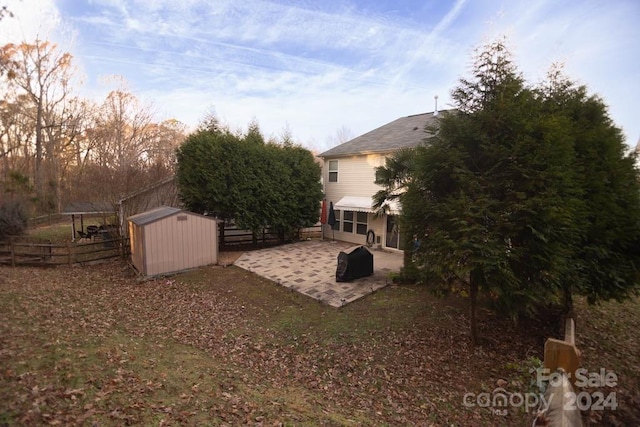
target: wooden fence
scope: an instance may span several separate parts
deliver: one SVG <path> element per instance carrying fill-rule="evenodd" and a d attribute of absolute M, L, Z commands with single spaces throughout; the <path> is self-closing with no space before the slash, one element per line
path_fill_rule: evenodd
<path fill-rule="evenodd" d="M 29 218 L 29 227 L 37 227 L 41 225 L 49 225 L 56 224 L 62 221 L 69 220 L 68 216 L 60 213 L 52 213 L 54 214 L 49 214 L 38 216 L 33 218 Z"/>
<path fill-rule="evenodd" d="M 221 250 L 232 249 L 237 246 L 256 245 L 268 245 L 278 243 L 278 233 L 270 228 L 265 228 L 259 233 L 255 235 L 249 230 L 240 229 L 233 224 L 228 224 L 223 227 L 219 226 L 219 246 Z M 321 223 L 314 226 L 300 229 L 294 239 L 321 238 Z"/>
<path fill-rule="evenodd" d="M 114 238 L 116 239 L 101 240 L 77 243 L 58 244 L 44 243 L 37 243 L 13 239 L 0 243 L 0 265 L 23 266 L 51 266 L 69 264 L 85 263 L 119 257 L 124 258 L 130 255 L 129 238 Z"/>
<path fill-rule="evenodd" d="M 0 265 L 23 266 L 51 266 L 69 264 L 85 263 L 119 257 L 124 259 L 130 256 L 129 238 L 114 238 L 116 239 L 89 241 L 76 243 L 54 244 L 43 241 L 28 241 L 17 239 L 0 242 Z M 234 225 L 226 225 L 223 232 L 220 226 L 219 235 L 219 246 L 221 250 L 231 250 L 249 245 L 270 245 L 278 243 L 278 236 L 276 232 L 268 228 L 263 229 L 256 237 L 251 231 L 239 229 Z M 294 239 L 321 238 L 321 224 L 310 227 L 300 229 Z"/>

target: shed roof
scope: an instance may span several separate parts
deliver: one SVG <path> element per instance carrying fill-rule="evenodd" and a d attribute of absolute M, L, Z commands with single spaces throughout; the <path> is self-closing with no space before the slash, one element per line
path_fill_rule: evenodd
<path fill-rule="evenodd" d="M 428 135 L 425 128 L 429 126 L 437 125 L 438 115 L 432 112 L 402 117 L 382 126 L 339 145 L 319 155 L 319 157 L 339 157 L 349 155 L 375 153 L 391 152 L 401 148 L 412 147 L 419 145 Z"/>
<path fill-rule="evenodd" d="M 181 209 L 167 206 L 161 206 L 145 212 L 134 215 L 129 217 L 128 220 L 139 226 L 145 225 L 170 216 L 182 211 Z"/>

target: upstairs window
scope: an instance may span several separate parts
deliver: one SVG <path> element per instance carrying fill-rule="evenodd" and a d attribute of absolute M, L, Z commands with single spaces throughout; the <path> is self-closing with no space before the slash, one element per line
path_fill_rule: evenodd
<path fill-rule="evenodd" d="M 331 182 L 338 182 L 338 160 L 330 160 L 329 162 L 328 177 L 328 181 Z"/>

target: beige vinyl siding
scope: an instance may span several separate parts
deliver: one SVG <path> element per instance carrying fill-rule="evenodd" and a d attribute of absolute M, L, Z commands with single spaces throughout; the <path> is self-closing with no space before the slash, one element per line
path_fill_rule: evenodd
<path fill-rule="evenodd" d="M 218 253 L 217 230 L 217 224 L 216 220 L 188 212 L 182 211 L 143 225 L 137 225 L 132 222 L 129 223 L 132 249 L 132 263 L 144 275 L 151 276 L 179 271 L 191 268 L 217 263 Z"/>
<path fill-rule="evenodd" d="M 376 217 L 375 215 L 369 214 L 369 229 L 373 230 L 375 234 L 376 238 L 376 242 L 374 243 L 374 247 L 378 247 L 379 243 L 381 246 L 384 242 L 384 237 L 385 217 Z M 380 239 L 380 243 L 377 242 L 378 237 Z"/>
<path fill-rule="evenodd" d="M 324 178 L 325 198 L 335 204 L 343 197 L 352 196 L 371 197 L 382 188 L 374 183 L 375 179 L 375 168 L 384 165 L 385 157 L 379 154 L 352 156 L 325 160 L 324 170 L 328 172 Z M 333 235 L 331 228 L 327 226 L 323 228 L 325 238 L 330 238 L 334 235 L 335 239 L 362 245 L 366 244 L 366 236 L 355 233 L 357 225 L 354 214 L 353 233 L 346 233 L 342 231 L 335 231 Z M 373 214 L 368 214 L 368 224 L 367 229 L 372 229 L 377 236 L 383 236 L 384 230 L 384 221 Z M 329 161 L 338 160 L 338 182 L 328 182 Z M 340 230 L 343 230 L 344 211 L 340 215 L 341 226 Z"/>
<path fill-rule="evenodd" d="M 353 196 L 373 196 L 381 187 L 375 184 L 375 167 L 384 165 L 384 157 L 380 155 L 364 155 L 362 156 L 354 156 L 336 159 L 327 159 L 325 162 L 325 170 L 327 174 L 325 178 L 325 188 L 327 200 L 335 203 L 341 198 L 348 195 Z M 338 160 L 338 182 L 329 182 L 328 177 L 329 161 Z"/>
<path fill-rule="evenodd" d="M 341 210 L 340 217 L 341 226 L 340 231 L 336 230 L 332 232 L 331 228 L 328 226 L 323 226 L 323 235 L 325 239 L 327 238 L 331 239 L 333 236 L 337 240 L 353 243 L 359 245 L 366 245 L 366 235 L 360 235 L 355 232 L 355 223 L 354 226 L 354 232 L 351 233 L 342 231 L 343 229 L 342 223 L 343 219 L 343 213 Z M 375 236 L 380 238 L 380 245 L 384 243 L 384 232 L 385 221 L 384 217 L 379 218 L 374 215 L 369 213 L 367 216 L 367 230 L 374 230 Z M 378 247 L 378 243 L 374 243 L 374 247 Z"/>

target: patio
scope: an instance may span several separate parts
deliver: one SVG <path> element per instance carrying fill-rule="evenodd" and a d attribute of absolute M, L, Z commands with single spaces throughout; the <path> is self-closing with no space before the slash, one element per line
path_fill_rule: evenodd
<path fill-rule="evenodd" d="M 371 250 L 374 257 L 374 274 L 351 282 L 336 282 L 335 277 L 338 253 L 354 245 L 344 242 L 312 240 L 277 247 L 247 252 L 235 261 L 235 265 L 273 281 L 281 285 L 335 307 L 341 307 L 386 286 L 390 281 L 388 276 L 390 272 L 398 272 L 402 266 L 403 258 L 401 253 L 389 252 L 378 250 Z"/>

